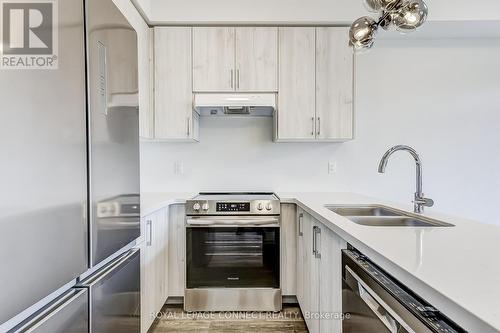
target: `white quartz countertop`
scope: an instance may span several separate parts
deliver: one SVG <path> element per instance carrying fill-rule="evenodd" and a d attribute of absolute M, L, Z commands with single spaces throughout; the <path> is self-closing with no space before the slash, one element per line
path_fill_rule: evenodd
<path fill-rule="evenodd" d="M 354 193 L 277 193 L 283 203 L 295 203 L 355 247 L 388 272 L 464 328 L 471 332 L 500 332 L 500 262 L 496 257 L 500 252 L 500 227 L 480 223 L 460 218 L 443 215 L 430 208 L 423 215 L 456 225 L 448 228 L 398 227 L 374 227 L 358 225 L 324 207 L 329 205 L 381 204 L 411 212 L 413 207 L 410 203 L 404 206 Z M 142 197 L 142 213 L 146 215 L 171 204 L 182 203 L 196 195 L 195 193 L 144 193 Z"/>

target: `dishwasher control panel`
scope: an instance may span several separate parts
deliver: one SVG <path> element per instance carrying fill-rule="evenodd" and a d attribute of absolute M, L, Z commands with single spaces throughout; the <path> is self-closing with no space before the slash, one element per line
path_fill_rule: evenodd
<path fill-rule="evenodd" d="M 429 304 L 422 299 L 368 259 L 367 257 L 356 250 L 343 250 L 343 255 L 347 257 L 359 267 L 364 276 L 368 277 L 383 288 L 387 292 L 398 302 L 402 305 L 430 329 L 430 331 L 437 333 L 461 333 L 465 331 L 443 315 L 440 311 Z"/>

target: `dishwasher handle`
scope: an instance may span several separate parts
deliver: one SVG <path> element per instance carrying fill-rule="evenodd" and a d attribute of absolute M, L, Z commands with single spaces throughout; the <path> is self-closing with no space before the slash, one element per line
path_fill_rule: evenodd
<path fill-rule="evenodd" d="M 347 273 L 357 282 L 357 288 L 356 292 L 363 301 L 375 314 L 379 319 L 387 328 L 391 333 L 398 333 L 398 324 L 396 320 L 390 313 L 388 306 L 383 305 L 382 302 L 377 301 L 372 295 L 375 295 L 376 293 L 364 283 L 360 277 L 347 266 L 345 268 Z"/>

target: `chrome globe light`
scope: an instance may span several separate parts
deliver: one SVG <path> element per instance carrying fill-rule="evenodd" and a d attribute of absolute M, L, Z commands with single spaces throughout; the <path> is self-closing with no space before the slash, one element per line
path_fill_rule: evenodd
<path fill-rule="evenodd" d="M 368 49 L 372 47 L 378 28 L 377 22 L 371 17 L 366 16 L 358 19 L 354 22 L 350 30 L 350 41 L 353 46 L 357 49 Z"/>
<path fill-rule="evenodd" d="M 379 27 L 388 30 L 393 26 L 399 31 L 404 33 L 414 31 L 426 21 L 428 13 L 428 8 L 426 4 L 423 0 L 363 0 L 364 4 L 368 11 L 380 14 L 378 20 L 376 20 L 368 16 L 362 17 L 356 20 L 351 26 L 349 35 L 350 39 L 350 43 L 356 51 L 365 50 L 372 47 Z"/>

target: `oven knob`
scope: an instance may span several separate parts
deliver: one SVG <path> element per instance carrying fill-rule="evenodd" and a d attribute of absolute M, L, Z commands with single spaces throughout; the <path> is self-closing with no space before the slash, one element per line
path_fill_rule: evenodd
<path fill-rule="evenodd" d="M 209 209 L 209 204 L 207 203 L 203 203 L 202 207 L 203 211 L 208 211 Z"/>
<path fill-rule="evenodd" d="M 273 208 L 271 203 L 267 203 L 266 208 L 266 210 L 271 211 L 272 209 Z"/>
<path fill-rule="evenodd" d="M 261 203 L 259 203 L 257 207 L 258 210 L 263 210 L 263 204 Z"/>
<path fill-rule="evenodd" d="M 193 205 L 193 210 L 198 211 L 199 211 L 201 207 L 199 203 L 198 202 Z"/>

